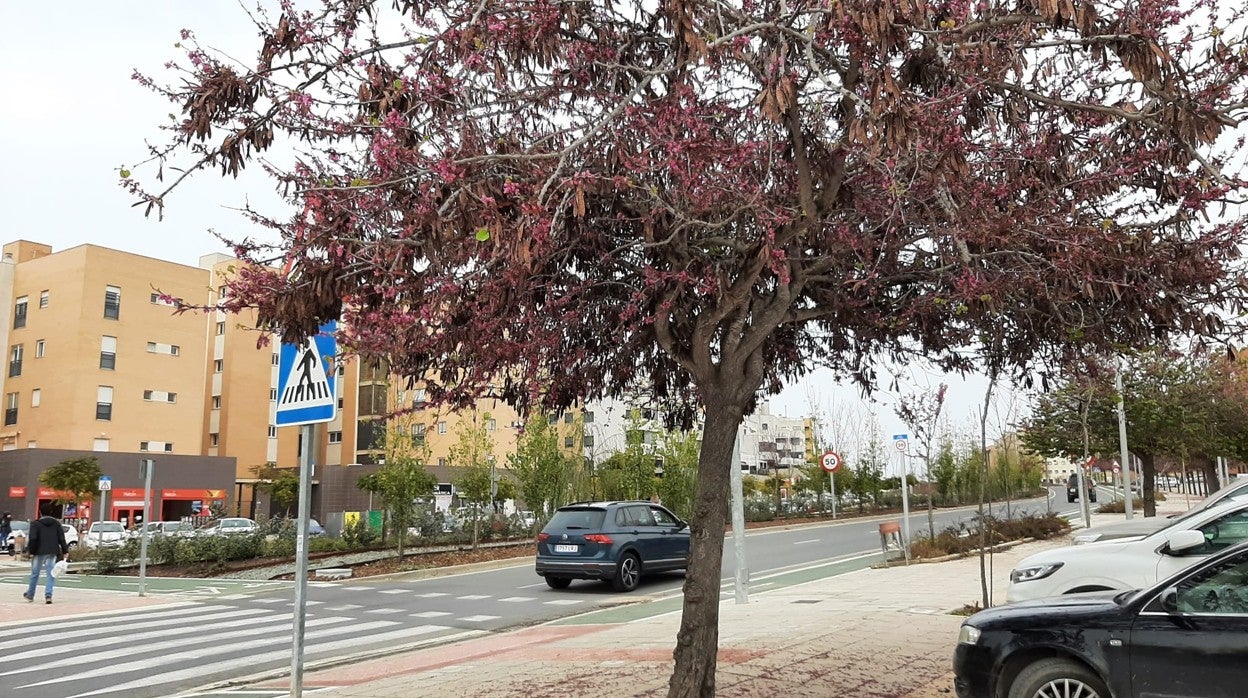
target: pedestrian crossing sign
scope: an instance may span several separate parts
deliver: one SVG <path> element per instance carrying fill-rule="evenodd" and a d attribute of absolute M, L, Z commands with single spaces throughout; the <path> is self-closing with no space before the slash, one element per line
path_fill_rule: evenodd
<path fill-rule="evenodd" d="M 321 326 L 320 331 L 300 345 L 284 343 L 280 346 L 278 384 L 278 398 L 274 423 L 278 426 L 304 425 L 332 421 L 336 412 L 335 367 L 336 343 L 333 335 L 337 323 L 331 322 Z"/>

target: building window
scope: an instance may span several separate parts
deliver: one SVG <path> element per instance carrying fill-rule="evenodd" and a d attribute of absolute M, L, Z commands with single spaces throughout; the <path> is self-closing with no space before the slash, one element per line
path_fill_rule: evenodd
<path fill-rule="evenodd" d="M 270 402 L 276 402 L 278 397 L 277 390 L 276 388 L 270 388 L 270 394 L 269 398 Z"/>
<path fill-rule="evenodd" d="M 341 411 L 343 408 L 344 402 L 344 398 L 339 397 L 337 400 L 337 410 Z"/>
<path fill-rule="evenodd" d="M 173 444 L 170 442 L 165 442 L 163 445 L 163 452 L 173 452 Z"/>
<path fill-rule="evenodd" d="M 565 448 L 570 448 L 574 447 L 574 441 L 573 437 L 569 436 L 564 438 L 564 444 Z"/>
<path fill-rule="evenodd" d="M 491 418 L 486 421 L 486 427 L 488 431 L 495 431 L 497 426 L 497 422 L 495 418 Z"/>
<path fill-rule="evenodd" d="M 226 323 L 222 321 L 216 323 L 216 334 L 219 336 L 225 334 L 225 327 Z"/>
<path fill-rule="evenodd" d="M 110 443 L 108 438 L 95 438 L 93 441 L 93 451 L 100 452 L 108 452 L 110 449 Z"/>
<path fill-rule="evenodd" d="M 113 388 L 110 386 L 99 386 L 97 390 L 96 420 L 111 420 L 112 413 L 113 393 Z"/>
<path fill-rule="evenodd" d="M 440 467 L 446 467 L 447 462 L 446 458 L 442 457 L 441 457 L 437 459 L 437 465 Z"/>
<path fill-rule="evenodd" d="M 221 395 L 213 395 L 212 398 L 212 409 L 221 409 Z"/>
<path fill-rule="evenodd" d="M 47 308 L 49 304 L 49 290 L 44 290 L 40 292 L 39 305 L 40 308 Z"/>
<path fill-rule="evenodd" d="M 27 317 L 28 297 L 23 296 L 16 299 L 14 313 L 14 318 L 13 325 L 14 329 L 25 327 Z"/>
<path fill-rule="evenodd" d="M 583 434 L 583 443 L 584 447 L 588 448 L 592 448 L 594 445 L 594 436 L 591 434 Z"/>
<path fill-rule="evenodd" d="M 277 438 L 277 427 L 274 425 L 268 425 L 268 438 Z"/>
<path fill-rule="evenodd" d="M 219 433 L 209 433 L 210 441 L 210 447 L 219 447 Z"/>
<path fill-rule="evenodd" d="M 178 356 L 180 353 L 180 347 L 177 345 L 173 345 L 156 342 L 147 342 L 147 351 L 150 353 L 161 353 L 173 356 Z"/>
<path fill-rule="evenodd" d="M 170 355 L 174 356 L 178 356 L 180 353 L 180 347 L 177 345 L 170 345 L 169 351 Z"/>
<path fill-rule="evenodd" d="M 214 372 L 219 373 L 223 372 L 223 359 L 215 359 L 214 362 Z"/>
<path fill-rule="evenodd" d="M 558 423 L 558 415 L 556 414 L 551 414 L 549 417 L 549 423 L 550 425 L 554 425 Z"/>
<path fill-rule="evenodd" d="M 31 393 L 31 407 L 39 407 L 41 403 L 41 389 L 33 389 Z"/>
<path fill-rule="evenodd" d="M 16 377 L 21 375 L 22 369 L 23 345 L 20 344 L 11 346 L 9 371 L 8 373 L 9 377 Z"/>
<path fill-rule="evenodd" d="M 110 319 L 119 319 L 121 288 L 107 285 L 106 290 L 104 308 L 104 317 Z"/>
<path fill-rule="evenodd" d="M 18 418 L 18 407 L 19 393 L 13 392 L 6 394 L 6 404 L 4 420 L 4 425 L 9 426 L 17 424 Z"/>
<path fill-rule="evenodd" d="M 574 415 L 571 413 L 565 413 L 563 416 L 563 420 L 565 424 L 572 424 L 574 420 Z"/>
<path fill-rule="evenodd" d="M 583 420 L 585 424 L 593 423 L 594 419 L 594 413 L 591 411 L 585 411 L 583 414 Z"/>
<path fill-rule="evenodd" d="M 437 424 L 437 434 L 447 434 L 447 425 L 445 421 L 439 421 Z"/>
<path fill-rule="evenodd" d="M 227 286 L 223 285 L 218 288 L 218 296 L 222 299 L 226 298 L 227 294 Z"/>
<path fill-rule="evenodd" d="M 415 389 L 413 396 L 413 402 L 415 407 L 419 408 L 423 407 L 427 400 L 426 389 Z"/>
<path fill-rule="evenodd" d="M 342 431 L 329 431 L 328 434 L 328 443 L 333 444 L 338 444 L 342 443 Z"/>
<path fill-rule="evenodd" d="M 41 339 L 36 341 L 36 358 L 43 358 L 45 354 L 45 350 L 46 344 L 45 340 Z"/>
<path fill-rule="evenodd" d="M 176 403 L 177 396 L 177 392 L 167 392 L 166 395 L 166 401 L 170 403 Z"/>
<path fill-rule="evenodd" d="M 280 354 L 272 354 L 271 363 L 274 366 L 280 366 Z"/>
<path fill-rule="evenodd" d="M 102 336 L 99 365 L 101 369 L 110 370 L 115 370 L 116 352 L 117 342 L 116 337 L 106 336 Z"/>
<path fill-rule="evenodd" d="M 140 441 L 139 451 L 144 452 L 149 451 L 150 442 L 146 441 Z"/>

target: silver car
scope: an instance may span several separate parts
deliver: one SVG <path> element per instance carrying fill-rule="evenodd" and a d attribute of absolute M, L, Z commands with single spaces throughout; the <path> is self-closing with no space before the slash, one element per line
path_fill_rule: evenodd
<path fill-rule="evenodd" d="M 1229 485 L 1214 493 L 1195 505 L 1187 512 L 1169 517 L 1145 517 L 1138 515 L 1133 519 L 1116 523 L 1091 527 L 1074 535 L 1071 540 L 1076 545 L 1109 540 L 1138 537 L 1144 537 L 1164 528 L 1187 519 L 1231 499 L 1248 498 L 1248 477 L 1241 477 L 1232 481 Z"/>
<path fill-rule="evenodd" d="M 259 529 L 255 521 L 247 518 L 229 517 L 212 521 L 195 530 L 195 535 L 238 535 L 254 533 Z"/>

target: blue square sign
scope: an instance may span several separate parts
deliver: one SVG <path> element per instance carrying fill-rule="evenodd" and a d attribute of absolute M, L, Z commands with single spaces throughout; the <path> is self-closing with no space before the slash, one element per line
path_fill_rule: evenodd
<path fill-rule="evenodd" d="M 336 342 L 333 334 L 336 329 L 336 322 L 323 324 L 317 335 L 309 338 L 301 345 L 283 343 L 280 348 L 279 364 L 278 398 L 275 419 L 276 426 L 288 426 L 312 424 L 332 421 L 336 413 L 335 370 Z"/>

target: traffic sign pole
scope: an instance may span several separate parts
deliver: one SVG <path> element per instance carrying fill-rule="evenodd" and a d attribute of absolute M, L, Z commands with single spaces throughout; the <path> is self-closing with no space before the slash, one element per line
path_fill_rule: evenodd
<path fill-rule="evenodd" d="M 308 566 L 307 536 L 308 538 L 313 440 L 314 425 L 309 424 L 301 426 L 302 446 L 300 458 L 298 515 L 296 537 L 295 599 L 293 613 L 293 640 L 290 691 L 291 698 L 299 698 L 302 694 L 303 662 L 306 619 L 306 605 Z"/>
<path fill-rule="evenodd" d="M 903 509 L 902 530 L 902 542 L 906 561 L 909 562 L 910 558 L 911 529 L 910 524 L 908 488 L 908 434 L 898 434 L 893 436 L 895 449 L 898 450 L 901 463 L 901 492 Z"/>
<path fill-rule="evenodd" d="M 107 495 L 111 488 L 111 476 L 100 476 L 97 486 L 101 495 L 101 509 L 97 523 L 102 523 L 107 515 L 108 511 L 107 506 Z M 103 548 L 103 525 L 97 525 L 97 551 Z"/>
<path fill-rule="evenodd" d="M 141 540 L 140 545 L 140 566 L 138 588 L 138 596 L 145 596 L 146 567 L 147 559 L 148 538 L 150 534 L 148 529 L 150 502 L 151 483 L 153 475 L 154 461 L 150 459 L 140 459 L 140 465 L 141 475 L 144 481 L 144 494 L 143 517 L 140 529 Z"/>

